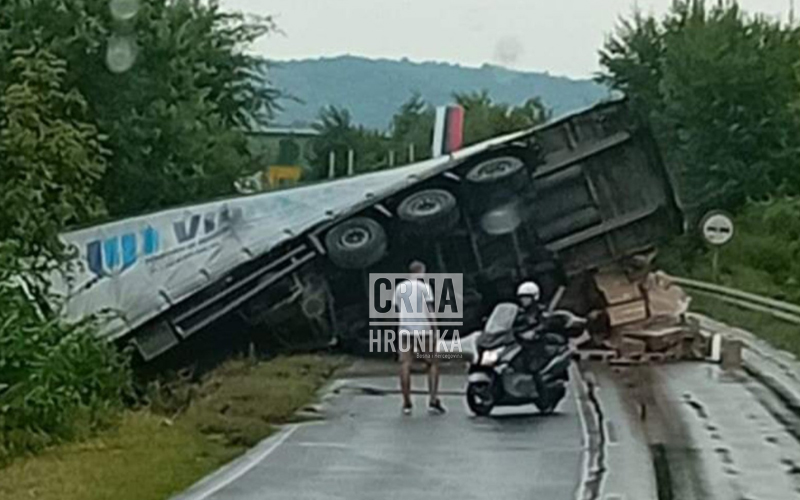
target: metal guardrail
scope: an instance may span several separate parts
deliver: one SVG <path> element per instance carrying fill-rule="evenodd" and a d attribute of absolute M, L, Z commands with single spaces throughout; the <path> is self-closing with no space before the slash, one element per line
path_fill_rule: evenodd
<path fill-rule="evenodd" d="M 681 277 L 671 276 L 668 278 L 674 283 L 702 295 L 708 296 L 729 304 L 746 309 L 767 314 L 781 320 L 800 325 L 800 306 L 751 293 L 719 285 Z"/>

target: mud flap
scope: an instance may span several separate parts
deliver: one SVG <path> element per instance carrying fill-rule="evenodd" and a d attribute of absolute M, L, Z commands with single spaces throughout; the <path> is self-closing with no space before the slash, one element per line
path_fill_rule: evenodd
<path fill-rule="evenodd" d="M 475 371 L 477 372 L 470 373 L 468 377 L 468 383 L 472 384 L 475 383 L 487 383 L 492 384 L 494 380 L 493 381 L 493 376 L 485 371 Z"/>

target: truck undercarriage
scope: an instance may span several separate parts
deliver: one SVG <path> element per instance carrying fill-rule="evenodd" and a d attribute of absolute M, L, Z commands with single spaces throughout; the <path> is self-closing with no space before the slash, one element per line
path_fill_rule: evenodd
<path fill-rule="evenodd" d="M 317 346 L 335 342 L 349 349 L 362 350 L 367 340 L 369 272 L 403 272 L 411 259 L 426 261 L 431 272 L 464 273 L 465 329 L 474 328 L 497 301 L 510 298 L 517 283 L 526 278 L 540 282 L 546 299 L 564 286 L 563 305 L 582 315 L 592 308 L 592 294 L 587 292 L 587 278 L 599 268 L 651 250 L 666 237 L 682 230 L 682 217 L 669 176 L 646 124 L 633 114 L 625 100 L 604 103 L 537 128 L 490 141 L 426 163 L 346 179 L 349 192 L 358 192 L 357 201 L 339 210 L 325 210 L 325 216 L 292 226 L 292 212 L 288 210 L 281 235 L 259 252 L 241 243 L 242 261 L 215 273 L 188 260 L 181 266 L 206 277 L 179 300 L 160 289 L 166 303 L 137 322 L 129 319 L 110 339 L 134 343 L 144 360 L 151 360 L 223 320 L 228 328 L 245 328 L 270 345 Z M 222 207 L 221 221 L 231 221 L 221 238 L 244 240 L 236 232 L 250 208 L 238 208 L 234 199 Z M 264 199 L 302 197 L 304 187 L 263 195 Z M 337 195 L 335 182 L 325 194 L 333 200 Z M 223 223 L 213 226 L 204 219 L 204 229 L 223 229 Z M 182 217 L 191 221 L 193 207 L 188 207 Z M 158 271 L 149 261 L 149 273 Z M 249 230 L 262 230 L 252 222 Z M 212 247 L 212 257 L 221 251 Z M 121 273 L 110 280 L 125 278 Z"/>

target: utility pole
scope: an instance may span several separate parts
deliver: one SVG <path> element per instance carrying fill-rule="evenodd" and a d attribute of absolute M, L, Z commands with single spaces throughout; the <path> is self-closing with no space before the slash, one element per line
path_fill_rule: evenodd
<path fill-rule="evenodd" d="M 394 167 L 395 165 L 395 152 L 394 150 L 390 150 L 389 152 L 388 159 L 389 167 Z"/>
<path fill-rule="evenodd" d="M 414 143 L 410 143 L 408 147 L 408 153 L 409 163 L 414 163 L 415 161 L 415 145 Z"/>

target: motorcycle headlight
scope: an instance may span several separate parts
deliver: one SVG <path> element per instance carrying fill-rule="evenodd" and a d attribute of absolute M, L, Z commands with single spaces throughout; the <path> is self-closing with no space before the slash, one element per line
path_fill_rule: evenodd
<path fill-rule="evenodd" d="M 497 349 L 484 351 L 481 358 L 481 365 L 490 366 L 496 364 L 499 358 L 502 348 Z"/>

